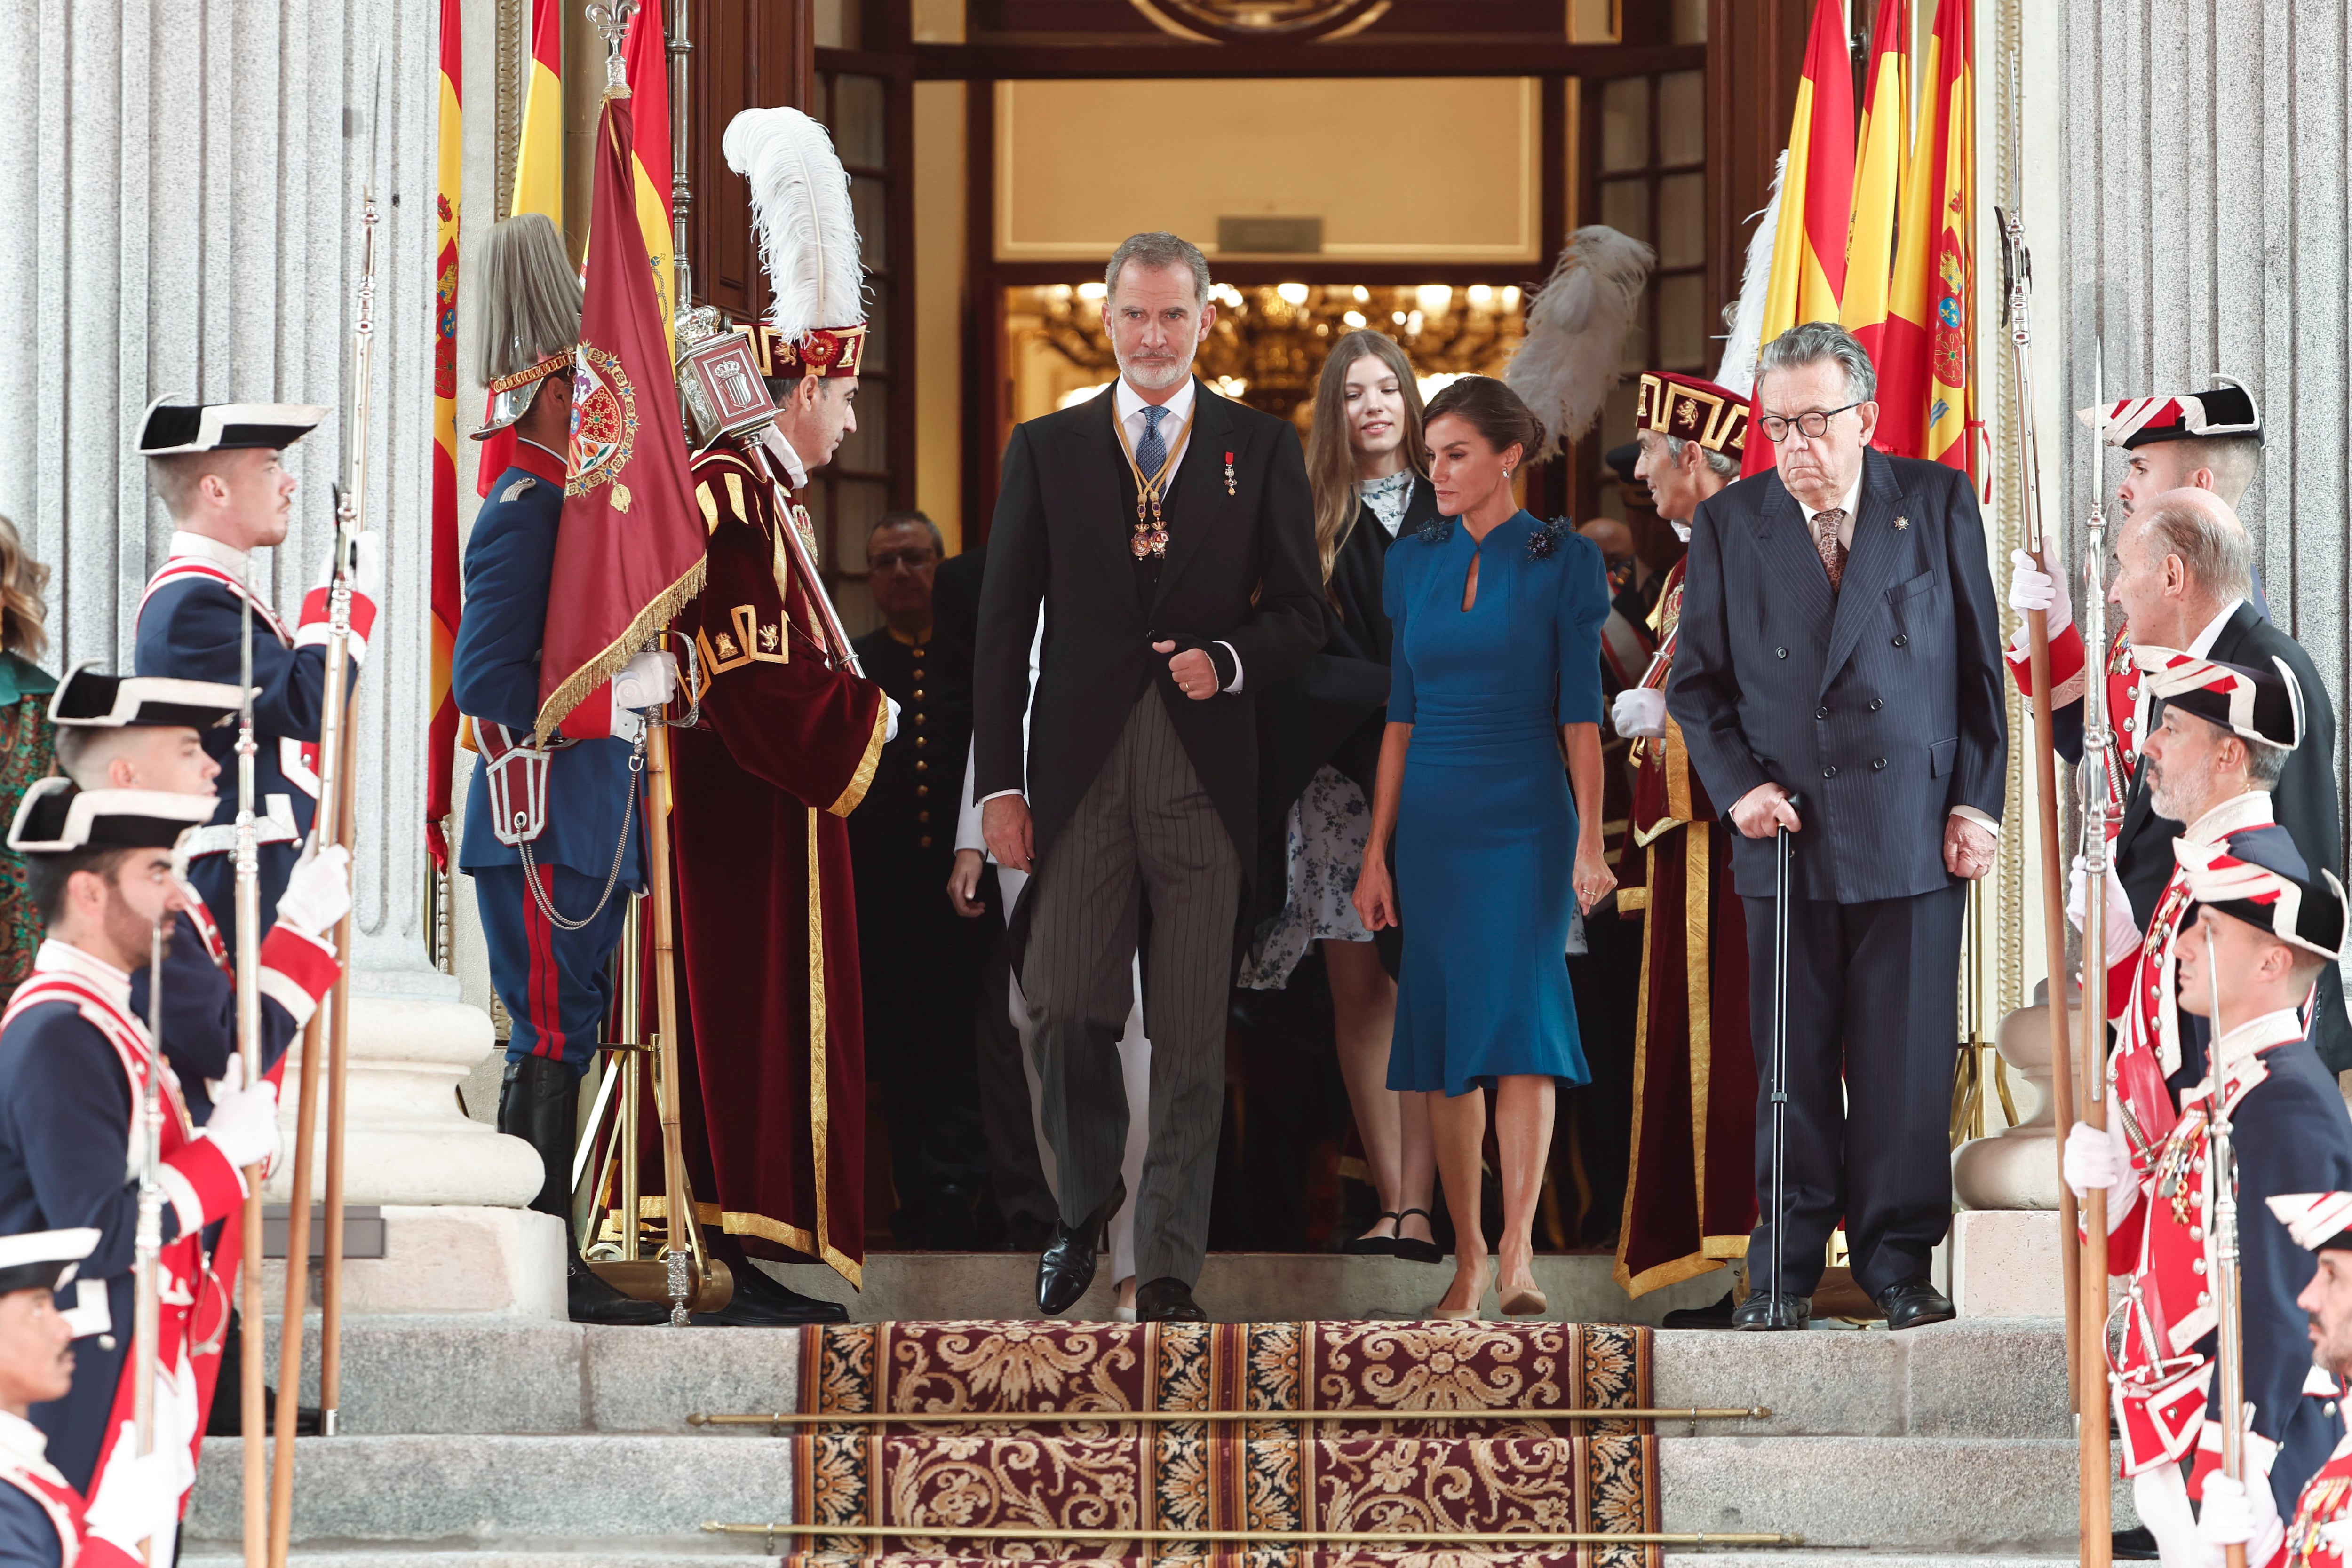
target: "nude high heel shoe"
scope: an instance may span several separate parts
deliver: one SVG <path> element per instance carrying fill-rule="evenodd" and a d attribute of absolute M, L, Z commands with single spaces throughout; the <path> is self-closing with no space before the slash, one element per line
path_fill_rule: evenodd
<path fill-rule="evenodd" d="M 1433 1306 L 1428 1314 L 1431 1319 L 1441 1321 L 1482 1321 L 1481 1306 L 1490 1284 L 1493 1264 L 1490 1260 L 1481 1264 L 1479 1285 L 1470 1305 L 1465 1308 L 1446 1308 L 1442 1305 Z"/>

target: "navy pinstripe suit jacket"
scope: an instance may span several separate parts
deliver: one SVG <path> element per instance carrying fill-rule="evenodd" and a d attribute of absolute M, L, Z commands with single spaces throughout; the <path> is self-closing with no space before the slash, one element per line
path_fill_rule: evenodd
<path fill-rule="evenodd" d="M 2000 821 L 2007 759 L 1999 615 L 1979 510 L 1966 474 L 1939 465 L 1868 450 L 1852 548 L 1840 591 L 1832 594 L 1801 507 L 1774 471 L 1737 482 L 1702 504 L 1696 516 L 1668 703 L 1710 798 L 1727 806 L 1767 780 L 1801 795 L 1803 829 L 1792 838 L 1792 886 L 1799 897 L 1851 904 L 1917 895 L 1949 885 L 1941 846 L 1949 810 L 1964 804 Z M 1738 893 L 1769 898 L 1774 890 L 1774 842 L 1730 834 Z"/>

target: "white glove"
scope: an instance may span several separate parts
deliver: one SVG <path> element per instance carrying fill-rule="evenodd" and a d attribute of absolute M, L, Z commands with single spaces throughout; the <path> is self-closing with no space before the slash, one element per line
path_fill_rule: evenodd
<path fill-rule="evenodd" d="M 2112 1192 L 2128 1179 L 2129 1172 L 2108 1130 L 2093 1128 L 2079 1121 L 2069 1131 L 2062 1155 L 2062 1175 L 2079 1201 L 2093 1191 Z"/>
<path fill-rule="evenodd" d="M 211 1140 L 232 1165 L 240 1168 L 274 1162 L 281 1144 L 277 1114 L 278 1086 L 265 1078 L 249 1088 L 244 1086 L 241 1056 L 233 1052 L 220 1082 L 230 1086 L 215 1101 L 210 1118 L 199 1136 Z"/>
<path fill-rule="evenodd" d="M 167 1543 L 178 1522 L 181 1499 L 194 1478 L 193 1458 L 188 1444 L 173 1440 L 159 1421 L 155 1452 L 138 1457 L 134 1426 L 124 1422 L 85 1514 L 86 1531 L 134 1556 L 141 1542 L 153 1538 Z"/>
<path fill-rule="evenodd" d="M 2229 1546 L 2246 1546 L 2249 1563 L 2265 1563 L 2284 1539 L 2284 1529 L 2268 1480 L 2260 1479 L 2251 1485 L 2218 1470 L 2205 1478 L 2202 1507 L 2197 1526 L 2197 1544 L 2201 1568 L 2221 1568 Z"/>
<path fill-rule="evenodd" d="M 885 739 L 886 744 L 896 740 L 899 732 L 901 706 L 896 700 L 884 694 L 888 711 L 887 726 Z"/>
<path fill-rule="evenodd" d="M 2034 610 L 2046 611 L 2048 632 L 2053 638 L 2064 628 L 2072 624 L 2069 597 L 2059 591 L 2055 580 L 2035 556 L 2021 549 L 2012 551 L 2012 573 L 2008 600 L 2010 609 L 2021 615 Z"/>
<path fill-rule="evenodd" d="M 677 687 L 677 664 L 675 655 L 666 651 L 650 651 L 638 653 L 613 676 L 611 685 L 614 707 L 618 711 L 639 711 L 669 702 Z"/>
<path fill-rule="evenodd" d="M 276 920 L 310 936 L 325 938 L 352 907 L 348 850 L 337 843 L 319 849 L 314 836 L 294 868 L 277 906 Z"/>
<path fill-rule="evenodd" d="M 383 537 L 379 531 L 366 530 L 354 536 L 354 555 L 352 579 L 352 591 L 382 607 L 385 570 Z M 331 550 L 322 568 L 318 587 L 331 587 L 335 563 Z"/>
<path fill-rule="evenodd" d="M 1666 706 L 1663 693 L 1653 687 L 1636 687 L 1621 692 L 1613 701 L 1611 713 L 1612 725 L 1617 734 L 1627 738 L 1656 739 L 1664 737 L 1667 720 Z"/>
<path fill-rule="evenodd" d="M 2111 967 L 2124 960 L 2142 945 L 2144 934 L 2138 929 L 2117 869 L 2112 862 L 2105 873 L 2104 946 L 2105 965 Z M 2084 856 L 2078 852 L 2073 859 L 2065 913 L 2071 925 L 2079 933 L 2084 925 L 2087 872 Z"/>

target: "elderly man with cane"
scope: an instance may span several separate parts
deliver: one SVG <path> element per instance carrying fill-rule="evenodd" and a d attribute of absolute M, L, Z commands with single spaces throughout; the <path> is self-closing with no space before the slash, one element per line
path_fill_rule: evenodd
<path fill-rule="evenodd" d="M 1897 1330 L 1949 1319 L 1952 1304 L 1927 1279 L 1930 1253 L 1948 1229 L 1950 1202 L 1947 1132 L 1964 885 L 1992 865 L 2006 763 L 1997 599 L 1988 570 L 1981 517 L 1964 472 L 1869 450 L 1877 415 L 1874 370 L 1861 346 L 1834 324 L 1800 324 L 1767 346 L 1759 361 L 1754 428 L 1777 449 L 1778 469 L 1737 483 L 1703 503 L 1695 517 L 1678 653 L 1666 700 L 1711 800 L 1730 802 L 1736 884 L 1748 906 L 1755 1041 L 1769 1052 L 1778 1009 L 1787 1017 L 1785 1102 L 1759 1096 L 1757 1175 L 1764 1210 L 1749 1257 L 1782 1257 L 1777 1285 L 1751 1291 L 1733 1319 L 1744 1330 L 1802 1329 L 1840 1217 L 1846 1220 L 1853 1274 Z M 1785 827 L 1790 839 L 1788 887 L 1776 890 L 1774 836 Z M 1771 1203 L 1775 1166 L 1785 1172 L 1785 1205 Z"/>

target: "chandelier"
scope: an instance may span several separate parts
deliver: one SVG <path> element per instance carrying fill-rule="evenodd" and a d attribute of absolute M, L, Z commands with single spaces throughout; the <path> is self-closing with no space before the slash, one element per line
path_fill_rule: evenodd
<path fill-rule="evenodd" d="M 1333 344 L 1351 329 L 1369 328 L 1396 340 L 1415 369 L 1424 398 L 1446 382 L 1466 374 L 1499 374 L 1523 335 L 1522 292 L 1517 286 L 1359 286 L 1286 283 L 1244 288 L 1220 284 L 1211 290 L 1218 316 L 1196 359 L 1196 372 L 1224 394 L 1307 427 L 1318 379 Z M 1099 281 L 1028 289 L 1042 340 L 1074 366 L 1108 379 L 1116 374 L 1116 360 L 1100 316 L 1105 287 Z"/>

